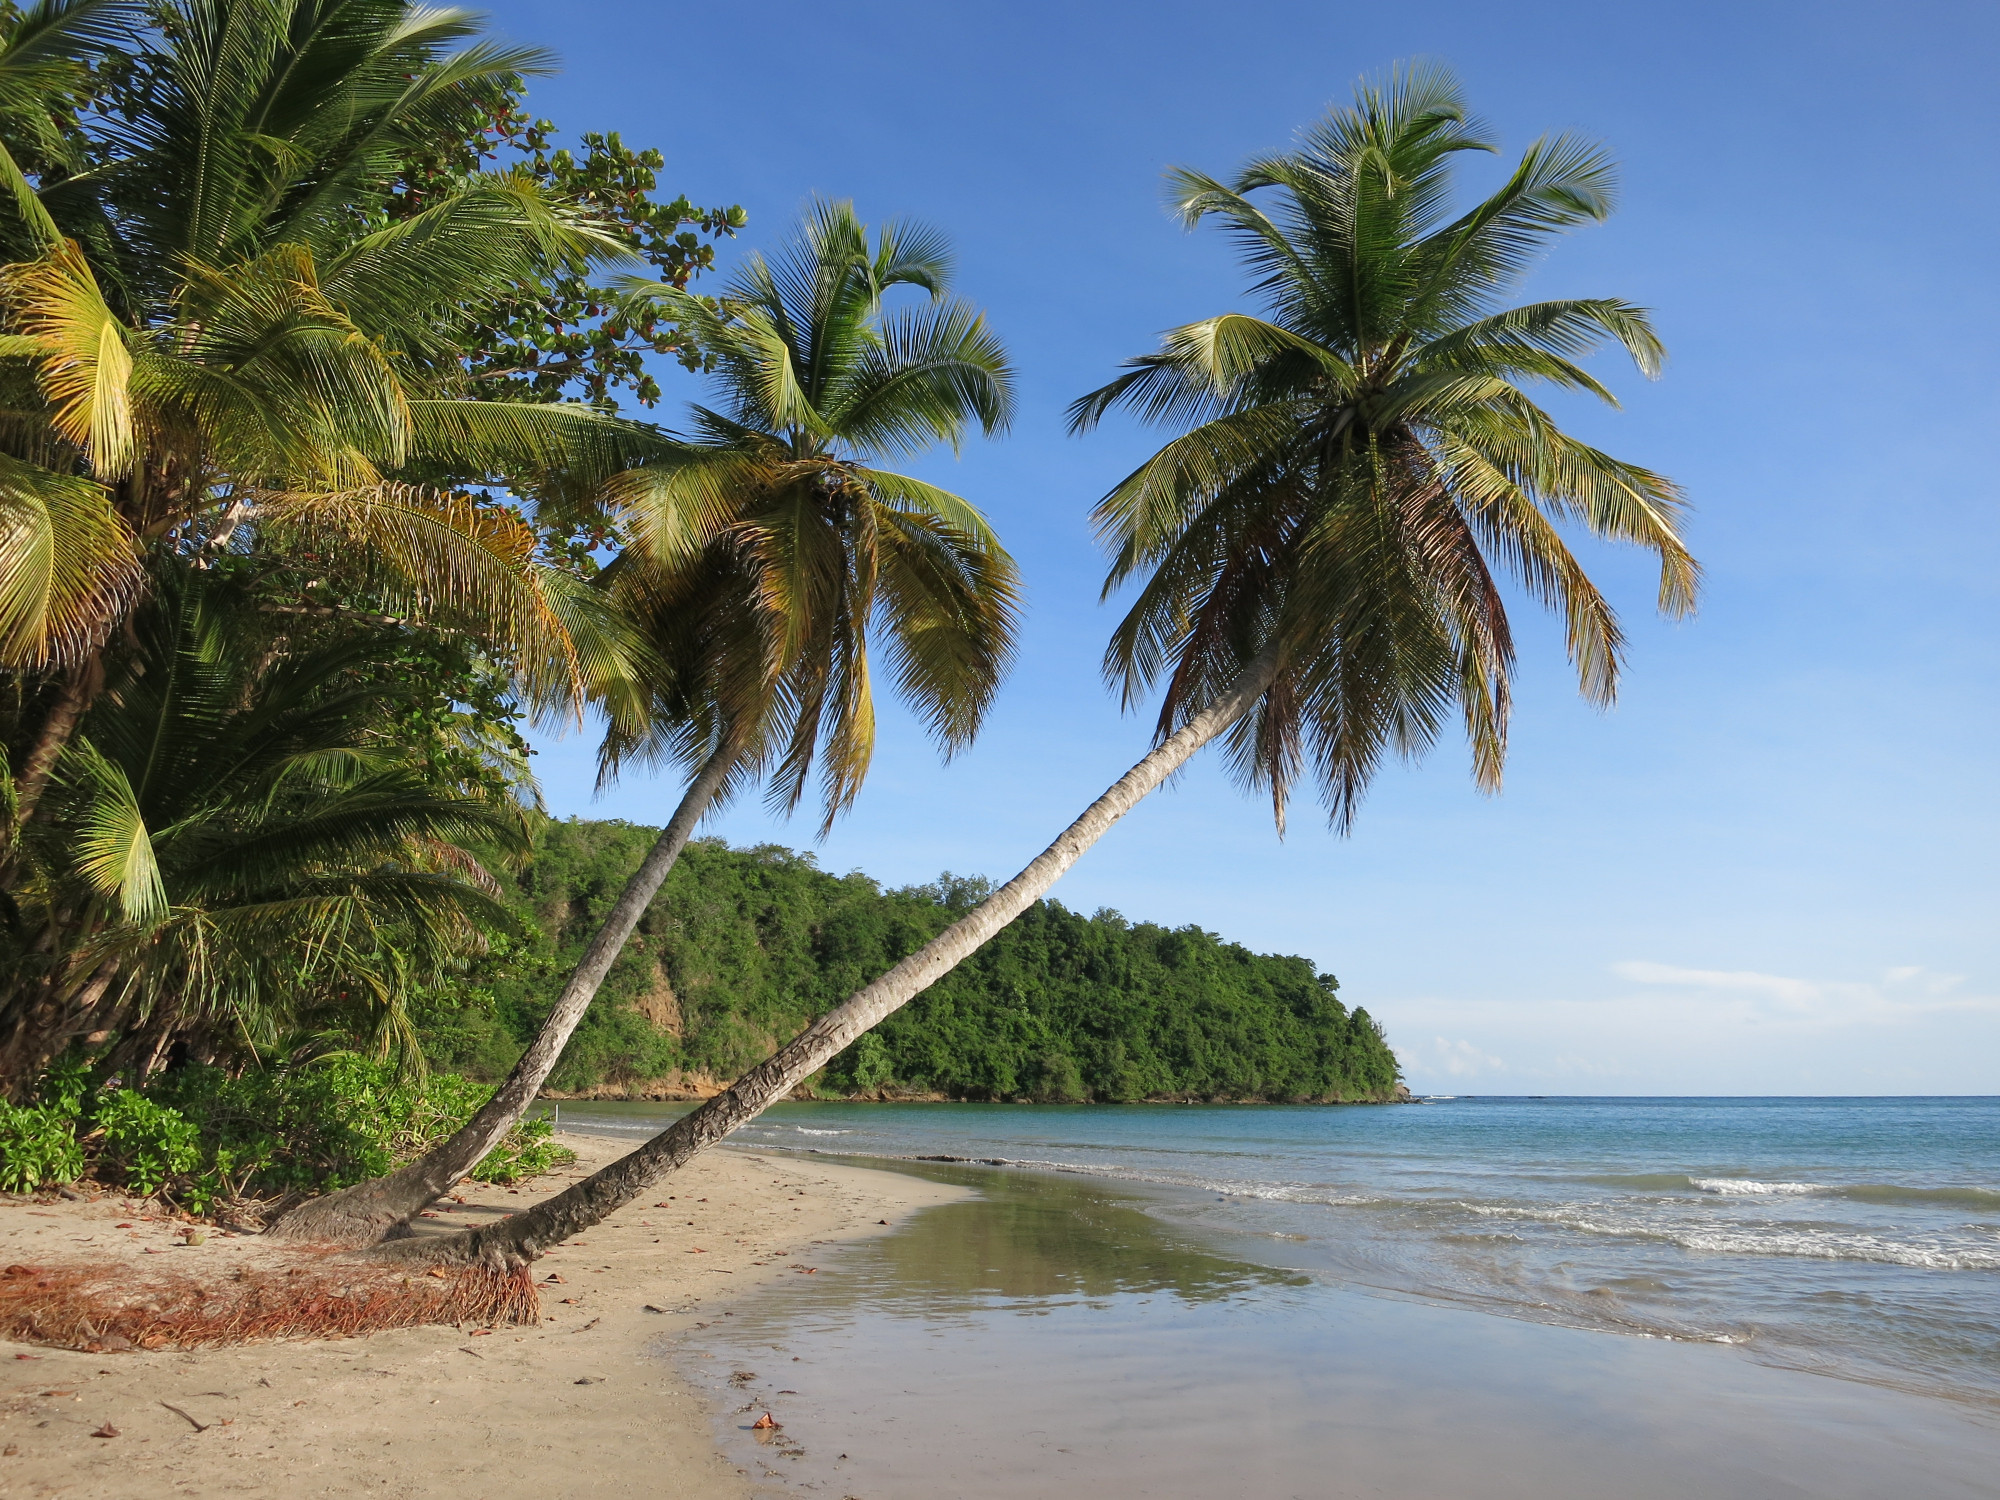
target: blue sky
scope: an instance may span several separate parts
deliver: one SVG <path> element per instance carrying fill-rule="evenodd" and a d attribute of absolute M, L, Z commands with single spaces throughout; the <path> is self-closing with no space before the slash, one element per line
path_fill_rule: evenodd
<path fill-rule="evenodd" d="M 1591 553 L 1634 638 L 1622 700 L 1605 714 L 1577 702 L 1554 627 L 1523 601 L 1519 707 L 1505 792 L 1477 794 L 1458 743 L 1382 777 L 1348 838 L 1300 804 L 1285 841 L 1208 759 L 1132 815 L 1057 888 L 1056 898 L 1313 957 L 1382 1022 L 1419 1090 L 1500 1093 L 1943 1093 L 2000 1091 L 2000 955 L 1995 942 L 2000 536 L 1989 451 L 1996 417 L 2000 11 L 1971 4 L 1357 6 L 1248 0 L 1225 4 L 659 4 L 509 0 L 490 9 L 499 31 L 559 50 L 566 68 L 530 98 L 566 130 L 613 129 L 668 156 L 663 186 L 751 214 L 735 252 L 779 241 L 809 194 L 853 197 L 865 218 L 920 215 L 956 240 L 961 292 L 986 306 L 1019 365 L 1020 414 L 1012 435 L 916 466 L 985 507 L 1023 566 L 1031 604 L 1020 664 L 980 745 L 944 768 L 909 720 L 888 712 L 869 788 L 817 857 L 898 885 L 950 871 L 1008 876 L 1144 749 L 1147 721 L 1121 716 L 1096 674 L 1113 611 L 1101 606 L 1087 508 L 1159 438 L 1116 423 L 1085 441 L 1063 436 L 1061 409 L 1171 325 L 1249 303 L 1220 236 L 1182 233 L 1161 211 L 1161 169 L 1182 162 L 1218 172 L 1285 142 L 1362 75 L 1420 55 L 1451 64 L 1509 152 L 1563 128 L 1602 138 L 1624 164 L 1621 212 L 1558 246 L 1520 295 L 1618 295 L 1652 307 L 1674 357 L 1657 384 L 1602 361 L 1624 411 L 1563 410 L 1577 432 L 1683 482 L 1708 589 L 1696 620 L 1659 623 L 1638 557 Z M 540 764 L 555 811 L 662 822 L 679 788 L 637 778 L 592 801 L 587 744 L 547 743 Z M 811 845 L 814 820 L 771 821 L 751 803 L 710 823 L 731 841 Z M 1502 170 L 1498 158 L 1467 169 L 1469 190 Z M 698 390 L 675 378 L 662 417 Z"/>

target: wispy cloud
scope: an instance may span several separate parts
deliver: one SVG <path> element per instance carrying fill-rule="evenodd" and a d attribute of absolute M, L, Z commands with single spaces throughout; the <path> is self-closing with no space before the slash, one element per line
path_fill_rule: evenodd
<path fill-rule="evenodd" d="M 1610 965 L 1611 973 L 1632 983 L 1693 993 L 1740 997 L 1769 1018 L 1833 1024 L 1896 1020 L 1919 1012 L 2000 1010 L 2000 997 L 1956 995 L 1965 976 L 1942 973 L 1914 965 L 1888 968 L 1874 980 L 1818 980 L 1746 970 L 1703 969 L 1643 960 L 1629 960 Z"/>
<path fill-rule="evenodd" d="M 1505 1060 L 1483 1051 L 1464 1039 L 1450 1039 L 1437 1035 L 1431 1043 L 1405 1044 L 1397 1046 L 1396 1051 L 1407 1072 L 1444 1075 L 1454 1078 L 1471 1078 L 1481 1074 L 1507 1070 Z"/>

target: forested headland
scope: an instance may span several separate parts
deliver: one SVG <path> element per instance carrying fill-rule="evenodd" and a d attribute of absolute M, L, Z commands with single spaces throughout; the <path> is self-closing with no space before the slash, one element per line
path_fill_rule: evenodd
<path fill-rule="evenodd" d="M 838 1057 L 809 1084 L 815 1097 L 1010 1099 L 1061 1102 L 1163 1099 L 1363 1101 L 1393 1097 L 1400 1074 L 1377 1024 L 1339 1001 L 1336 981 L 1302 957 L 1259 954 L 1195 927 L 1172 929 L 1103 911 L 1088 917 L 1043 900 L 961 967 Z M 937 934 L 987 894 L 986 881 L 945 876 L 930 884 L 887 891 L 864 874 L 830 875 L 809 856 L 771 845 L 743 850 L 707 839 L 690 843 L 567 1048 L 549 1086 L 554 1094 L 697 1094 L 740 1074 L 825 1010 Z M 539 1026 L 563 977 L 658 833 L 619 820 L 548 822 L 506 892 L 522 930 L 464 976 L 416 1003 L 417 1032 L 433 1062 L 481 1077 L 501 1077 Z"/>

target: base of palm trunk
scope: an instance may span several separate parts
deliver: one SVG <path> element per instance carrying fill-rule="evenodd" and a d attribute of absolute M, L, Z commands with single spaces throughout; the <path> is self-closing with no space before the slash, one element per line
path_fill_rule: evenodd
<path fill-rule="evenodd" d="M 405 1231 L 408 1223 L 440 1196 L 440 1191 L 427 1182 L 407 1180 L 415 1174 L 406 1168 L 392 1175 L 315 1197 L 287 1210 L 265 1227 L 263 1234 L 275 1240 L 350 1250 L 366 1249 Z"/>

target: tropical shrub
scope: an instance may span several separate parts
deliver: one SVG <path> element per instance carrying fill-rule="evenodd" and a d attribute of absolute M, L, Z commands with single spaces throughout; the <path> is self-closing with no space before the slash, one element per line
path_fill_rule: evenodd
<path fill-rule="evenodd" d="M 228 1199 L 324 1191 L 380 1175 L 456 1131 L 490 1095 L 490 1087 L 452 1074 L 401 1076 L 389 1065 L 343 1053 L 298 1066 L 230 1073 L 218 1067 L 190 1066 L 172 1071 L 144 1090 L 113 1086 L 92 1093 L 81 1065 L 68 1061 L 45 1077 L 38 1103 L 21 1107 L 0 1102 L 0 1190 L 25 1193 L 90 1177 L 136 1194 L 162 1196 L 199 1214 Z M 575 1158 L 555 1143 L 549 1121 L 522 1121 L 470 1175 L 484 1182 L 518 1182 Z"/>
<path fill-rule="evenodd" d="M 483 1104 L 491 1088 L 454 1074 L 399 1075 L 393 1067 L 348 1053 L 293 1067 L 247 1071 L 236 1076 L 214 1067 L 187 1067 L 171 1073 L 146 1092 L 196 1124 L 200 1132 L 205 1171 L 215 1173 L 212 1196 L 274 1196 L 291 1192 L 321 1192 L 380 1176 L 454 1132 Z M 471 1174 L 483 1181 L 515 1181 L 574 1158 L 554 1142 L 546 1121 L 530 1121 L 517 1128 Z M 203 1186 L 197 1171 L 186 1186 Z"/>
<path fill-rule="evenodd" d="M 131 1089 L 118 1089 L 99 1103 L 95 1116 L 99 1170 L 108 1169 L 133 1192 L 149 1196 L 196 1173 L 202 1164 L 201 1134 L 197 1126 L 177 1110 Z"/>
<path fill-rule="evenodd" d="M 43 1187 L 71 1183 L 83 1174 L 85 1162 L 76 1134 L 76 1114 L 58 1105 L 12 1105 L 0 1100 L 0 1190 L 15 1193 L 29 1193 Z"/>

